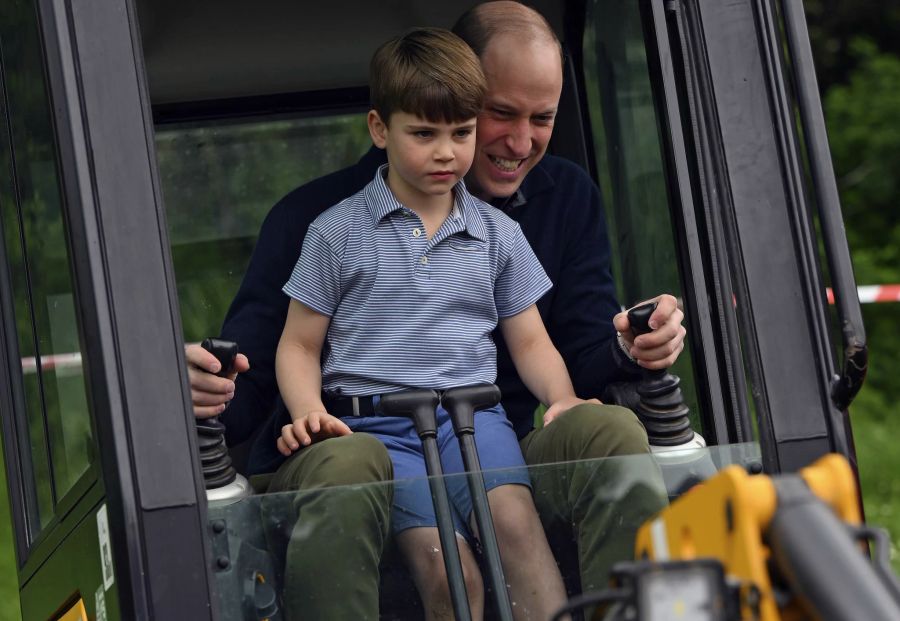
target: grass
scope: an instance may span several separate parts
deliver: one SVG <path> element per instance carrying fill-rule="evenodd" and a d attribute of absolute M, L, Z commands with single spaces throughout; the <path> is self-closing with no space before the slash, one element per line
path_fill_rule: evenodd
<path fill-rule="evenodd" d="M 886 529 L 892 537 L 891 558 L 894 571 L 900 575 L 900 476 L 900 453 L 892 427 L 887 420 L 860 412 L 851 414 L 856 445 L 866 520 L 868 524 Z"/>

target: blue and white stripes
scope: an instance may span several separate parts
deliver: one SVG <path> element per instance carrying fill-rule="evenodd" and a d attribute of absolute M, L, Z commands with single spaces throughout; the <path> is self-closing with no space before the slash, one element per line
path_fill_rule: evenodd
<path fill-rule="evenodd" d="M 413 387 L 441 389 L 462 385 L 496 381 L 496 351 L 491 335 L 500 317 L 512 316 L 532 305 L 552 286 L 517 224 L 497 209 L 471 196 L 461 181 L 455 188 L 455 203 L 450 216 L 429 241 L 420 217 L 397 202 L 383 180 L 384 166 L 364 189 L 323 213 L 310 227 L 299 259 L 283 292 L 321 314 L 332 316 L 323 354 L 323 390 L 346 395 L 378 394 Z"/>

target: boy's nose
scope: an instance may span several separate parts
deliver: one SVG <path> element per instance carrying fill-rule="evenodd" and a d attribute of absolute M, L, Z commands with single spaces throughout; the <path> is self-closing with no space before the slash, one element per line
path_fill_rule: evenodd
<path fill-rule="evenodd" d="M 454 159 L 453 145 L 446 141 L 441 141 L 437 146 L 435 150 L 434 157 L 437 160 L 442 161 L 446 161 Z"/>

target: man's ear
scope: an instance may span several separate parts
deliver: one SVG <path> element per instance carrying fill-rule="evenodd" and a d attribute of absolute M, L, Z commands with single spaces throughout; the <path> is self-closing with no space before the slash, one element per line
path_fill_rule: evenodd
<path fill-rule="evenodd" d="M 367 118 L 367 123 L 371 139 L 375 146 L 382 149 L 385 148 L 388 128 L 386 124 L 379 115 L 378 112 L 373 109 L 369 111 Z"/>

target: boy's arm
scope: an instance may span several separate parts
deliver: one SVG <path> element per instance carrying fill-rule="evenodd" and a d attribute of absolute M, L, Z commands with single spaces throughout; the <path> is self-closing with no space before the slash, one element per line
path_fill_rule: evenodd
<path fill-rule="evenodd" d="M 500 319 L 499 325 L 516 369 L 527 388 L 537 397 L 540 402 L 550 406 L 544 416 L 545 425 L 563 412 L 585 401 L 577 398 L 563 360 L 551 341 L 544 326 L 536 306 L 533 304 L 516 315 Z M 600 403 L 595 399 L 588 402 Z"/>
<path fill-rule="evenodd" d="M 350 434 L 351 430 L 343 421 L 328 414 L 321 400 L 321 350 L 331 318 L 315 311 L 295 300 L 291 300 L 283 332 L 278 345 L 276 356 L 276 373 L 279 389 L 293 423 L 283 427 L 281 436 L 277 442 L 279 451 L 286 455 L 317 440 Z"/>

